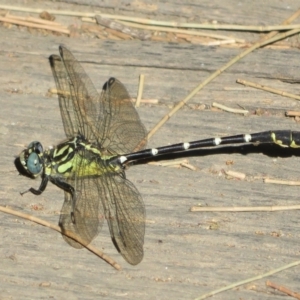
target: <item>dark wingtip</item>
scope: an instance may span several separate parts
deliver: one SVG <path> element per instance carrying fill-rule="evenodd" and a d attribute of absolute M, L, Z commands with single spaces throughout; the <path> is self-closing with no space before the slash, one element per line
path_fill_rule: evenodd
<path fill-rule="evenodd" d="M 59 56 L 55 54 L 50 55 L 48 59 L 49 59 L 50 65 L 53 67 L 55 64 L 55 60 L 61 61 L 61 58 L 63 55 L 63 48 L 65 48 L 64 45 L 60 44 L 59 47 L 59 52 L 61 56 L 61 57 Z"/>
<path fill-rule="evenodd" d="M 63 46 L 65 45 L 60 44 L 59 47 L 59 52 L 61 56 L 62 58 L 63 56 L 63 52 L 65 47 Z"/>
<path fill-rule="evenodd" d="M 55 61 L 61 61 L 61 60 L 60 56 L 54 54 L 50 56 L 49 57 L 50 66 L 53 67 L 55 66 Z"/>
<path fill-rule="evenodd" d="M 113 77 L 112 77 L 108 79 L 109 80 L 105 82 L 102 89 L 105 90 L 106 90 L 112 86 L 112 84 L 117 80 Z"/>
<path fill-rule="evenodd" d="M 52 67 L 54 67 L 54 55 L 50 55 L 52 56 L 49 56 L 49 60 L 51 68 Z"/>

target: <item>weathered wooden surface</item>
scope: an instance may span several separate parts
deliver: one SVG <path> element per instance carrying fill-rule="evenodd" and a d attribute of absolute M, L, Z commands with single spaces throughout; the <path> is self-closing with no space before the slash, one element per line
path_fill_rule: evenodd
<path fill-rule="evenodd" d="M 224 206 L 299 205 L 299 187 L 271 185 L 262 183 L 262 176 L 295 180 L 299 179 L 297 152 L 280 152 L 280 158 L 269 149 L 262 149 L 266 153 L 237 154 L 230 148 L 222 154 L 204 151 L 195 152 L 189 160 L 198 170 L 165 168 L 149 165 L 134 166 L 127 171 L 127 176 L 137 187 L 143 196 L 147 213 L 147 225 L 145 241 L 145 257 L 138 266 L 132 267 L 125 263 L 112 245 L 106 225 L 93 243 L 121 264 L 124 268 L 119 273 L 85 250 L 78 251 L 68 246 L 57 233 L 32 223 L 4 214 L 0 214 L 0 234 L 2 242 L 0 248 L 0 299 L 38 299 L 48 297 L 55 299 L 96 299 L 101 297 L 111 299 L 191 299 L 230 283 L 263 273 L 299 259 L 299 211 L 267 213 L 190 213 L 189 208 L 194 205 Z M 167 113 L 170 106 L 177 102 L 199 83 L 243 50 L 237 49 L 133 41 L 119 42 L 48 36 L 42 37 L 0 27 L 0 62 L 1 68 L 0 87 L 0 147 L 1 161 L 0 182 L 1 204 L 57 223 L 63 199 L 63 192 L 51 184 L 40 197 L 28 194 L 21 197 L 19 193 L 31 186 L 37 187 L 40 183 L 17 175 L 13 162 L 14 157 L 32 140 L 40 140 L 45 147 L 64 139 L 64 135 L 56 98 L 47 96 L 47 91 L 54 83 L 47 58 L 50 54 L 57 53 L 59 43 L 65 44 L 81 62 L 99 90 L 108 77 L 115 76 L 123 82 L 133 97 L 136 93 L 138 74 L 146 74 L 144 97 L 160 99 L 159 105 L 144 105 L 138 110 L 148 130 Z M 299 49 L 261 49 L 251 54 L 223 74 L 192 99 L 190 103 L 210 105 L 214 101 L 234 107 L 242 106 L 249 110 L 262 109 L 266 113 L 244 117 L 227 113 L 193 109 L 188 105 L 166 124 L 149 142 L 150 147 L 214 136 L 274 129 L 299 129 L 299 124 L 282 116 L 285 110 L 300 109 L 297 101 L 237 85 L 236 78 L 252 80 L 294 93 L 299 93 L 299 85 L 286 83 L 270 78 L 282 75 L 297 78 L 299 66 Z M 271 7 L 266 4 L 258 12 L 245 2 L 243 11 L 235 10 L 233 20 L 250 24 L 279 23 L 289 16 L 295 8 L 294 1 L 278 2 Z M 264 279 L 218 295 L 213 299 L 286 299 L 284 295 L 265 287 Z M 273 275 L 270 279 L 299 292 L 299 267 Z M 226 2 L 233 9 L 233 1 L 225 1 L 219 9 L 210 10 L 216 3 L 209 1 L 210 5 L 200 7 L 207 19 L 226 20 L 233 11 L 226 9 Z M 221 170 L 232 170 L 247 173 L 246 181 L 227 180 Z M 244 147 L 244 153 L 251 152 L 254 147 Z M 279 12 L 280 4 L 291 7 Z M 32 210 L 32 205 L 41 206 L 41 211 Z M 170 16 L 169 3 L 163 3 Z M 194 7 L 186 15 L 193 17 Z M 226 165 L 227 160 L 233 160 L 233 165 Z"/>

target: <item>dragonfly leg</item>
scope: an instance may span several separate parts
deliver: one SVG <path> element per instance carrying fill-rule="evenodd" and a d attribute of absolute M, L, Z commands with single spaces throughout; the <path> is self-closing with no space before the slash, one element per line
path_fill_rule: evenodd
<path fill-rule="evenodd" d="M 51 182 L 58 186 L 59 188 L 63 189 L 63 190 L 71 195 L 71 201 L 72 209 L 70 213 L 71 215 L 71 219 L 73 224 L 75 224 L 75 218 L 74 214 L 76 201 L 76 196 L 75 189 L 68 183 L 60 179 L 54 179 L 50 178 Z"/>
<path fill-rule="evenodd" d="M 20 193 L 23 197 L 23 193 L 24 194 L 28 192 L 30 192 L 36 195 L 41 195 L 44 191 L 48 183 L 49 178 L 48 177 L 46 174 L 45 176 L 43 176 L 41 183 L 38 189 L 35 189 L 31 187 L 31 188 L 25 191 Z"/>

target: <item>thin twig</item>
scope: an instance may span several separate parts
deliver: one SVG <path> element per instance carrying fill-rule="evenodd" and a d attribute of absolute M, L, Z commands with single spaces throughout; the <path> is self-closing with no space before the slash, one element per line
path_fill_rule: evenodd
<path fill-rule="evenodd" d="M 290 181 L 284 180 L 274 179 L 264 178 L 264 182 L 267 183 L 278 184 L 282 185 L 299 186 L 300 184 L 300 182 L 298 181 Z"/>
<path fill-rule="evenodd" d="M 286 111 L 285 115 L 289 117 L 299 117 L 300 116 L 300 112 L 298 111 Z"/>
<path fill-rule="evenodd" d="M 300 205 L 292 205 L 288 206 L 268 206 L 248 207 L 208 207 L 192 206 L 190 209 L 191 212 L 257 212 L 266 211 L 270 212 L 277 211 L 298 210 L 300 209 Z"/>
<path fill-rule="evenodd" d="M 230 44 L 234 44 L 237 42 L 233 39 L 229 39 L 227 40 L 217 41 L 213 41 L 204 43 L 200 43 L 203 45 L 210 46 L 216 46 Z M 193 39 L 191 39 L 191 42 L 193 42 Z"/>
<path fill-rule="evenodd" d="M 234 283 L 219 289 L 213 291 L 203 295 L 195 299 L 196 300 L 202 300 L 222 292 L 229 290 L 248 283 L 254 281 L 270 276 L 274 274 L 293 267 L 300 265 L 300 261 L 296 261 L 294 262 L 284 266 L 277 269 L 274 269 L 266 273 L 237 282 Z"/>
<path fill-rule="evenodd" d="M 144 82 L 144 78 L 146 77 L 142 74 L 140 74 L 139 81 L 139 85 L 138 90 L 137 99 L 135 103 L 135 107 L 139 107 L 141 100 L 143 92 Z"/>
<path fill-rule="evenodd" d="M 192 165 L 188 163 L 181 163 L 180 165 L 183 167 L 187 168 L 193 171 L 196 171 L 198 169 Z"/>
<path fill-rule="evenodd" d="M 283 96 L 291 98 L 298 100 L 300 100 L 300 96 L 289 93 L 276 89 L 262 85 L 247 81 L 239 79 L 237 79 L 236 82 L 244 85 L 247 86 L 266 91 Z"/>
<path fill-rule="evenodd" d="M 124 21 L 120 21 L 122 24 L 136 28 L 140 28 L 140 29 L 156 31 L 167 32 L 172 32 L 178 34 L 178 37 L 191 36 L 199 36 L 206 37 L 223 40 L 233 40 L 238 43 L 245 43 L 245 40 L 232 37 L 230 37 L 222 35 L 203 32 L 198 31 L 181 29 L 175 28 L 168 28 L 160 26 L 156 26 L 142 25 Z"/>
<path fill-rule="evenodd" d="M 244 180 L 246 178 L 246 174 L 244 173 L 239 172 L 235 171 L 227 170 L 229 171 L 225 171 L 225 174 L 229 176 L 237 179 Z"/>
<path fill-rule="evenodd" d="M 71 95 L 70 92 L 62 90 L 59 90 L 55 88 L 49 88 L 48 91 L 48 93 L 60 95 L 65 96 L 69 96 Z"/>
<path fill-rule="evenodd" d="M 210 30 L 221 30 L 244 31 L 265 32 L 276 31 L 283 31 L 295 29 L 300 29 L 300 24 L 285 25 L 265 26 L 246 26 L 242 25 L 224 24 L 207 24 L 191 23 L 169 22 L 164 21 L 144 20 L 143 21 L 139 19 L 137 22 L 140 23 L 155 25 L 166 26 L 170 27 L 185 28 L 203 29 Z M 132 22 L 136 22 L 135 20 L 132 20 Z"/>
<path fill-rule="evenodd" d="M 140 101 L 141 103 L 150 104 L 155 104 L 159 103 L 159 100 L 157 99 L 141 99 Z M 131 98 L 133 102 L 136 102 L 137 99 L 135 98 Z"/>
<path fill-rule="evenodd" d="M 278 290 L 288 295 L 300 300 L 300 294 L 292 291 L 289 289 L 281 285 L 276 284 L 268 280 L 267 282 L 266 280 L 266 285 L 273 288 Z"/>
<path fill-rule="evenodd" d="M 56 26 L 52 26 L 40 24 L 27 22 L 16 19 L 15 18 L 3 17 L 0 16 L 0 21 L 3 22 L 10 23 L 23 26 L 40 29 L 44 29 L 52 31 L 59 32 L 67 34 L 70 34 L 70 32 L 68 29 L 60 28 Z"/>
<path fill-rule="evenodd" d="M 62 24 L 52 21 L 42 19 L 33 17 L 23 17 L 9 14 L 8 12 L 5 16 L 11 19 L 15 19 L 17 20 L 31 22 L 46 25 L 53 26 L 57 26 L 62 28 L 67 29 L 67 27 L 62 25 Z"/>
<path fill-rule="evenodd" d="M 76 11 L 78 12 L 63 10 L 46 9 L 40 8 L 36 8 L 24 7 L 8 5 L 2 5 L 1 3 L 0 8 L 1 9 L 12 11 L 17 11 L 35 13 L 41 13 L 45 11 L 46 11 L 50 14 L 61 15 L 73 16 L 84 17 L 96 17 L 94 16 L 98 13 L 97 12 L 91 13 L 87 13 Z"/>
<path fill-rule="evenodd" d="M 117 15 L 107 14 L 103 14 L 99 12 L 89 13 L 69 11 L 48 9 L 47 10 L 50 14 L 63 15 L 75 16 L 84 17 L 94 17 L 99 14 L 101 17 L 106 18 L 121 20 L 144 24 L 163 26 L 169 27 L 190 28 L 202 29 L 217 30 L 223 30 L 246 31 L 266 32 L 275 31 L 284 31 L 294 29 L 300 29 L 300 24 L 286 25 L 264 26 L 250 26 L 227 24 L 210 24 L 188 23 L 169 21 L 160 21 L 148 19 Z M 40 13 L 46 10 L 44 9 L 35 9 L 31 8 L 19 7 L 7 5 L 0 5 L 0 9 L 28 12 L 36 13 Z"/>
<path fill-rule="evenodd" d="M 188 163 L 188 160 L 186 159 L 182 159 L 184 160 L 180 160 L 164 161 L 150 162 L 147 164 L 152 165 L 167 167 L 176 165 L 180 165 L 186 163 Z"/>
<path fill-rule="evenodd" d="M 213 102 L 212 105 L 212 107 L 215 107 L 223 110 L 226 111 L 238 114 L 242 114 L 245 115 L 249 113 L 249 111 L 247 110 L 238 109 L 230 108 L 224 105 L 219 104 L 215 102 Z"/>
<path fill-rule="evenodd" d="M 187 159 L 182 159 L 184 160 L 179 160 L 169 161 L 149 162 L 148 164 L 161 166 L 166 167 L 184 167 L 194 171 L 197 169 L 192 165 L 190 164 L 189 163 Z"/>
<path fill-rule="evenodd" d="M 235 38 L 231 36 L 230 37 L 222 35 L 203 32 L 191 30 L 182 29 L 174 28 L 169 28 L 161 26 L 152 26 L 135 23 L 124 21 L 119 20 L 119 23 L 131 27 L 146 30 L 165 32 L 171 32 L 176 33 L 177 36 L 181 38 L 185 38 L 193 36 L 199 36 L 206 37 L 223 40 L 228 41 L 233 41 L 237 43 L 245 43 L 245 39 L 241 39 Z M 95 18 L 90 18 L 84 17 L 83 16 L 82 21 L 87 22 L 96 23 Z"/>
<path fill-rule="evenodd" d="M 91 245 L 86 245 L 84 241 L 78 236 L 72 232 L 70 231 L 62 231 L 60 227 L 51 223 L 36 217 L 16 211 L 6 207 L 0 206 L 0 211 L 1 211 L 8 214 L 17 216 L 36 223 L 41 225 L 52 229 L 74 240 L 79 243 L 93 253 L 118 270 L 121 270 L 121 266 L 118 264 L 111 258 L 99 250 L 95 247 Z"/>

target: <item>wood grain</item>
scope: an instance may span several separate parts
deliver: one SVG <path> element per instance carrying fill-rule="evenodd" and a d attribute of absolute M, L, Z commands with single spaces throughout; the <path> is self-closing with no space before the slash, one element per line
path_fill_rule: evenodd
<path fill-rule="evenodd" d="M 263 176 L 295 180 L 300 178 L 298 169 L 299 153 L 295 151 L 280 151 L 273 147 L 228 147 L 222 150 L 208 150 L 194 151 L 188 159 L 198 170 L 166 168 L 149 165 L 132 166 L 127 172 L 127 178 L 134 183 L 143 196 L 147 213 L 147 223 L 145 243 L 145 256 L 141 264 L 135 267 L 127 265 L 113 247 L 106 225 L 93 243 L 124 266 L 123 271 L 117 272 L 85 250 L 78 251 L 68 246 L 57 233 L 32 223 L 3 214 L 0 217 L 0 259 L 0 299 L 38 299 L 50 296 L 55 299 L 95 299 L 103 297 L 110 299 L 192 299 L 233 282 L 266 272 L 299 259 L 299 211 L 264 213 L 193 213 L 188 210 L 193 205 L 224 206 L 299 205 L 299 187 L 293 187 L 263 184 Z M 63 192 L 51 184 L 40 197 L 28 194 L 21 197 L 19 192 L 40 183 L 18 175 L 13 164 L 14 157 L 31 141 L 40 140 L 45 148 L 65 138 L 56 97 L 47 95 L 47 91 L 54 83 L 47 58 L 58 51 L 58 44 L 64 43 L 82 63 L 98 90 L 110 76 L 115 76 L 125 84 L 132 96 L 136 97 L 139 73 L 145 74 L 145 86 L 143 98 L 159 98 L 159 105 L 142 105 L 138 110 L 147 129 L 151 129 L 169 109 L 205 78 L 243 50 L 223 47 L 207 47 L 193 44 L 168 44 L 160 42 L 122 41 L 104 41 L 93 39 L 33 35 L 18 29 L 6 29 L 0 26 L 0 152 L 1 156 L 0 185 L 1 204 L 57 223 L 63 199 Z M 299 125 L 292 119 L 284 117 L 284 110 L 299 110 L 299 103 L 290 99 L 244 87 L 234 83 L 237 78 L 254 81 L 299 95 L 299 85 L 280 81 L 277 77 L 299 78 L 299 49 L 259 49 L 235 65 L 206 87 L 148 142 L 151 147 L 215 136 L 263 131 L 270 129 L 286 129 L 299 130 Z M 292 9 L 297 9 L 296 1 L 252 2 L 227 1 L 223 2 L 204 1 L 197 5 L 192 1 L 159 2 L 147 1 L 122 1 L 118 13 L 156 14 L 157 19 L 167 18 L 178 21 L 182 18 L 193 18 L 198 21 L 217 19 L 221 22 L 244 24 L 278 24 L 292 14 Z M 269 292 L 263 279 L 252 284 L 217 295 L 213 299 L 283 299 L 281 294 Z M 272 280 L 299 292 L 299 269 L 295 268 L 272 276 Z M 242 107 L 252 112 L 246 117 L 209 109 L 213 101 L 237 108 Z M 246 173 L 246 180 L 242 181 L 227 178 L 221 170 L 229 170 Z M 80 3 L 105 5 L 106 1 L 86 1 Z M 32 204 L 40 205 L 41 210 L 33 211 Z M 194 109 L 201 104 L 205 104 L 206 110 Z M 154 3 L 158 8 L 154 13 L 150 9 Z M 116 7 L 118 1 L 110 1 L 111 7 Z M 61 3 L 66 8 L 72 4 Z M 261 114 L 253 114 L 259 108 Z M 234 163 L 227 165 L 229 159 Z M 81 6 L 71 5 L 75 9 Z"/>

